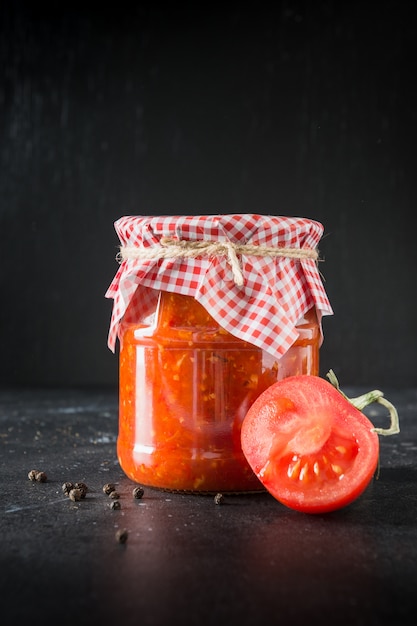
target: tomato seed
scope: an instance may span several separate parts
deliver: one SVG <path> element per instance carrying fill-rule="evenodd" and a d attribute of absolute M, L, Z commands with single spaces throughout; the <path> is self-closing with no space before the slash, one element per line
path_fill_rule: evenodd
<path fill-rule="evenodd" d="M 299 474 L 300 464 L 301 466 L 301 461 L 299 458 L 294 465 L 290 465 L 288 468 L 287 473 L 288 477 L 294 479 L 294 480 L 298 478 Z"/>
<path fill-rule="evenodd" d="M 304 480 L 307 478 L 308 468 L 308 463 L 305 463 L 301 469 L 300 473 L 299 474 L 299 480 L 303 481 Z"/>
<path fill-rule="evenodd" d="M 334 464 L 332 464 L 331 467 L 334 473 L 338 475 L 342 474 L 343 473 L 343 469 L 338 465 Z"/>

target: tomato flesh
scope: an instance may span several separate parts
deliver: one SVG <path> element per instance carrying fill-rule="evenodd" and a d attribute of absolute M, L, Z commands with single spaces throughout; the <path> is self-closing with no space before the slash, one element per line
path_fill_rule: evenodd
<path fill-rule="evenodd" d="M 366 489 L 376 470 L 379 452 L 379 439 L 370 420 L 346 400 L 332 385 L 322 378 L 307 375 L 290 377 L 274 384 L 259 396 L 247 413 L 242 424 L 241 437 L 242 449 L 252 469 L 268 491 L 278 500 L 290 508 L 307 513 L 323 513 L 338 509 L 351 503 Z"/>

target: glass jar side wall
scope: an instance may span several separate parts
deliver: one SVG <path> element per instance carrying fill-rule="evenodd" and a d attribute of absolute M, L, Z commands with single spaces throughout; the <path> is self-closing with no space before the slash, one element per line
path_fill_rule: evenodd
<path fill-rule="evenodd" d="M 123 470 L 133 480 L 142 484 L 164 489 L 199 492 L 243 492 L 264 490 L 246 461 L 240 447 L 240 426 L 248 409 L 260 393 L 276 381 L 287 376 L 305 373 L 318 374 L 318 326 L 313 322 L 306 322 L 300 329 L 300 338 L 279 362 L 264 351 L 227 333 L 216 325 L 204 309 L 194 301 L 184 302 L 185 297 L 163 293 L 155 326 L 134 325 L 126 328 L 122 337 L 120 359 L 120 405 L 118 447 L 118 457 Z M 188 313 L 184 321 L 178 313 L 184 305 Z"/>

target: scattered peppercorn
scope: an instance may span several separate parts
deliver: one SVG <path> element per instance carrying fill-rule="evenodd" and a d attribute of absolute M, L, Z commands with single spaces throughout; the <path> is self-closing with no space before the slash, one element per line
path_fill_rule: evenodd
<path fill-rule="evenodd" d="M 36 480 L 36 475 L 38 472 L 38 470 L 33 469 L 29 471 L 28 476 L 29 480 L 34 481 Z"/>
<path fill-rule="evenodd" d="M 128 538 L 128 531 L 125 529 L 120 529 L 116 532 L 115 536 L 117 541 L 122 544 L 126 543 L 126 542 Z"/>
<path fill-rule="evenodd" d="M 88 488 L 86 484 L 82 482 L 76 482 L 74 486 L 75 489 L 79 489 L 81 493 L 81 498 L 85 498 Z"/>
<path fill-rule="evenodd" d="M 117 491 L 113 490 L 108 494 L 111 499 L 119 499 L 120 497 L 119 493 Z"/>
<path fill-rule="evenodd" d="M 74 487 L 74 484 L 71 482 L 64 482 L 62 486 L 62 490 L 64 494 L 68 496 L 70 492 Z"/>
<path fill-rule="evenodd" d="M 47 480 L 47 476 L 45 472 L 33 469 L 28 473 L 28 479 L 34 482 L 46 482 Z"/>
<path fill-rule="evenodd" d="M 70 490 L 69 494 L 68 494 L 70 499 L 73 501 L 78 501 L 82 499 L 82 492 L 80 489 L 74 488 Z"/>
<path fill-rule="evenodd" d="M 217 505 L 223 504 L 224 500 L 224 498 L 223 494 L 219 493 L 217 493 L 214 498 L 214 503 Z"/>
<path fill-rule="evenodd" d="M 103 486 L 103 492 L 107 495 L 108 495 L 116 489 L 115 484 L 111 483 L 108 483 Z"/>
<path fill-rule="evenodd" d="M 144 490 L 143 487 L 139 486 L 138 486 L 133 489 L 132 494 L 135 499 L 140 499 L 142 498 L 144 494 Z"/>
<path fill-rule="evenodd" d="M 35 478 L 36 482 L 46 482 L 47 480 L 47 476 L 45 472 L 41 471 L 39 471 L 38 473 L 37 471 Z"/>
<path fill-rule="evenodd" d="M 113 500 L 109 505 L 110 509 L 115 510 L 119 510 L 121 509 L 121 505 L 119 500 Z"/>

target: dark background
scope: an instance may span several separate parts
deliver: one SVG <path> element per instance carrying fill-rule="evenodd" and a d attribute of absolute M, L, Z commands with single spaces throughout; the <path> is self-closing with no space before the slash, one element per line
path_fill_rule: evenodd
<path fill-rule="evenodd" d="M 415 182 L 417 138 L 416 53 L 417 3 L 410 1 L 284 1 L 265 6 L 261 3 L 213 5 L 209 3 L 127 3 L 93 4 L 4 1 L 0 3 L 0 228 L 1 242 L 0 385 L 117 386 L 117 357 L 106 346 L 112 303 L 103 296 L 117 269 L 114 220 L 125 214 L 183 214 L 249 212 L 310 217 L 324 223 L 326 234 L 319 247 L 325 260 L 320 267 L 335 315 L 325 318 L 321 365 L 323 375 L 333 367 L 342 385 L 409 386 L 417 385 L 415 304 L 417 257 L 413 222 L 417 200 Z"/>

